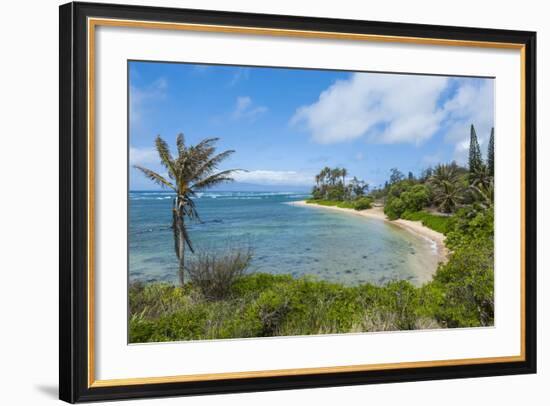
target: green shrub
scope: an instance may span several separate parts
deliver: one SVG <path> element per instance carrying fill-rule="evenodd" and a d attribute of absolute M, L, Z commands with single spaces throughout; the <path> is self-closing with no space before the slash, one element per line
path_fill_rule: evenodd
<path fill-rule="evenodd" d="M 265 273 L 253 273 L 237 280 L 233 287 L 233 292 L 235 296 L 242 297 L 247 297 L 252 296 L 257 297 L 261 293 L 278 285 L 289 284 L 295 279 L 292 276 L 287 274 L 283 275 L 277 275 Z"/>
<path fill-rule="evenodd" d="M 390 220 L 395 220 L 401 217 L 402 213 L 405 212 L 406 208 L 405 204 L 400 198 L 389 195 L 386 201 L 384 208 L 384 212 Z"/>
<path fill-rule="evenodd" d="M 340 333 L 359 331 L 373 331 L 411 329 L 417 328 L 424 319 L 430 320 L 435 317 L 427 311 L 432 308 L 423 304 L 419 290 L 406 281 L 390 282 L 386 286 L 364 285 L 349 287 L 339 284 L 305 278 L 296 279 L 286 275 L 253 274 L 243 276 L 235 282 L 231 296 L 215 301 L 205 298 L 196 286 L 172 287 L 158 283 L 145 286 L 131 286 L 132 296 L 131 316 L 129 321 L 130 333 L 130 342 L 153 342 L 198 339 L 207 339 Z M 151 303 L 171 303 L 164 311 L 150 311 Z"/>
<path fill-rule="evenodd" d="M 401 217 L 404 212 L 408 211 L 415 212 L 420 210 L 429 203 L 430 195 L 429 189 L 425 185 L 419 184 L 414 184 L 410 181 L 402 181 L 391 186 L 384 207 L 384 212 L 391 221 Z"/>
<path fill-rule="evenodd" d="M 246 318 L 258 319 L 260 328 L 259 335 L 262 336 L 273 336 L 280 335 L 279 330 L 284 319 L 291 310 L 289 297 L 274 289 L 263 291 L 259 296 L 247 310 L 248 315 Z"/>
<path fill-rule="evenodd" d="M 224 253 L 215 253 L 201 252 L 197 254 L 194 260 L 185 267 L 190 278 L 192 285 L 197 287 L 207 299 L 218 300 L 228 297 L 231 293 L 234 283 L 242 276 L 249 266 L 252 259 L 252 252 L 250 249 L 246 250 L 237 249 L 233 250 L 229 249 Z"/>
<path fill-rule="evenodd" d="M 494 212 L 492 208 L 488 209 L 479 209 L 475 206 L 467 206 L 459 210 L 453 215 L 449 224 L 449 229 L 446 242 L 447 246 L 451 249 L 455 249 L 465 245 L 469 245 L 472 240 L 491 240 L 492 243 L 494 232 Z"/>
<path fill-rule="evenodd" d="M 363 210 L 370 209 L 372 206 L 372 202 L 373 202 L 372 198 L 368 197 L 360 197 L 353 202 L 355 211 L 356 210 Z"/>
<path fill-rule="evenodd" d="M 328 200 L 339 201 L 343 201 L 345 197 L 345 191 L 342 185 L 338 183 L 338 185 L 331 187 L 328 191 L 327 196 Z"/>
<path fill-rule="evenodd" d="M 451 224 L 453 220 L 450 216 L 446 216 L 436 215 L 422 211 L 414 212 L 408 211 L 402 212 L 401 218 L 414 221 L 421 221 L 423 225 L 427 227 L 443 234 L 447 233 Z"/>
<path fill-rule="evenodd" d="M 311 204 L 316 204 L 324 206 L 331 206 L 335 207 L 344 208 L 354 209 L 355 207 L 354 203 L 349 201 L 323 200 L 309 199 L 305 202 Z"/>
<path fill-rule="evenodd" d="M 453 252 L 447 264 L 441 265 L 435 275 L 432 283 L 435 289 L 439 289 L 443 292 L 440 305 L 435 309 L 435 317 L 448 327 L 472 327 L 493 325 L 494 321 L 494 251 L 492 239 L 473 240 L 468 244 L 462 245 Z"/>
<path fill-rule="evenodd" d="M 402 193 L 400 197 L 403 202 L 405 206 L 405 210 L 414 211 L 419 211 L 429 203 L 429 198 L 430 196 L 428 188 L 424 185 L 418 184 L 414 185 Z"/>

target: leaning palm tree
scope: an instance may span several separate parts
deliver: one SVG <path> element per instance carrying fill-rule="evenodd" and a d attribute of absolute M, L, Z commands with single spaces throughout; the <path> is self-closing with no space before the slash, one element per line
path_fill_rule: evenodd
<path fill-rule="evenodd" d="M 173 201 L 172 215 L 175 249 L 179 264 L 178 273 L 180 284 L 184 283 L 184 260 L 186 245 L 192 253 L 193 247 L 185 223 L 186 217 L 192 220 L 200 220 L 193 198 L 200 191 L 225 182 L 233 182 L 232 174 L 237 170 L 233 169 L 216 172 L 217 168 L 220 163 L 231 155 L 234 151 L 230 150 L 215 154 L 215 144 L 219 138 L 208 138 L 193 146 L 186 146 L 183 134 L 179 134 L 176 140 L 178 156 L 174 158 L 171 153 L 167 144 L 160 136 L 156 137 L 155 144 L 161 163 L 169 173 L 167 178 L 149 169 L 136 165 L 135 168 L 141 171 L 149 179 L 162 187 L 174 191 L 176 195 Z"/>

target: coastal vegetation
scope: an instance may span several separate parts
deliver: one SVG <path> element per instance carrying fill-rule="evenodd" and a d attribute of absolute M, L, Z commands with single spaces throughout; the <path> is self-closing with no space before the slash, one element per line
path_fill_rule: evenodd
<path fill-rule="evenodd" d="M 341 201 L 337 200 L 310 199 L 306 199 L 306 203 L 312 203 L 324 206 L 329 206 L 359 210 L 363 210 L 371 208 L 373 200 L 369 197 L 361 197 L 354 200 Z"/>
<path fill-rule="evenodd" d="M 186 225 L 186 219 L 193 220 L 200 220 L 193 198 L 201 191 L 223 183 L 232 181 L 231 175 L 236 171 L 234 169 L 217 172 L 218 165 L 235 152 L 231 149 L 218 154 L 217 155 L 215 145 L 219 138 L 207 138 L 193 146 L 186 146 L 184 136 L 181 132 L 176 138 L 177 152 L 177 157 L 173 158 L 167 143 L 158 135 L 155 140 L 155 146 L 161 163 L 168 173 L 168 178 L 148 169 L 135 164 L 135 168 L 139 170 L 149 179 L 161 187 L 175 192 L 172 210 L 172 225 L 175 251 L 178 262 L 178 276 L 181 284 L 184 285 L 185 257 L 185 251 L 186 245 L 192 253 L 193 247 Z"/>
<path fill-rule="evenodd" d="M 311 193 L 314 200 L 337 201 L 352 201 L 360 198 L 366 195 L 369 189 L 369 184 L 354 177 L 346 184 L 346 177 L 348 173 L 345 168 L 334 168 L 324 167 L 315 177 L 315 185 Z"/>
<path fill-rule="evenodd" d="M 449 229 L 452 219 L 451 217 L 431 214 L 425 211 L 419 211 L 415 212 L 405 211 L 400 217 L 406 220 L 419 221 L 425 226 L 429 228 L 442 234 L 446 234 Z"/>
<path fill-rule="evenodd" d="M 419 287 L 403 280 L 394 280 L 381 285 L 367 283 L 351 286 L 323 281 L 308 277 L 297 278 L 290 275 L 273 275 L 250 269 L 254 254 L 252 249 L 235 248 L 224 253 L 198 252 L 193 261 L 183 265 L 183 254 L 178 255 L 181 275 L 184 266 L 189 278 L 184 282 L 182 274 L 180 286 L 160 282 L 131 284 L 129 291 L 130 318 L 129 322 L 130 342 L 153 342 L 198 339 L 236 338 L 442 328 L 492 326 L 494 321 L 494 131 L 491 131 L 486 160 L 482 156 L 475 130 L 471 125 L 468 167 L 463 167 L 454 162 L 440 164 L 433 168 L 428 168 L 416 177 L 411 171 L 406 176 L 396 168 L 392 169 L 388 180 L 383 186 L 370 189 L 367 183 L 354 177 L 347 181 L 348 171 L 342 168 L 323 168 L 317 176 L 309 203 L 365 211 L 374 206 L 381 206 L 389 220 L 403 219 L 416 221 L 446 236 L 445 244 L 449 251 L 447 261 L 440 264 L 431 281 Z M 231 171 L 214 172 L 216 167 L 231 151 L 214 156 L 213 141 L 209 141 L 197 157 L 206 157 L 189 172 L 184 169 L 190 152 L 184 148 L 176 161 L 166 154 L 162 141 L 157 138 L 157 149 L 168 170 L 174 174 L 174 183 L 140 168 L 151 180 L 175 190 L 179 196 L 174 203 L 174 230 L 180 233 L 178 216 L 195 218 L 197 214 L 191 199 L 194 191 L 205 186 L 209 178 L 214 184 L 230 180 Z M 188 234 L 184 232 L 175 238 L 177 254 L 182 240 L 191 248 Z M 207 170 L 200 175 L 193 175 L 204 166 Z M 184 178 L 178 177 L 183 172 L 191 174 Z"/>

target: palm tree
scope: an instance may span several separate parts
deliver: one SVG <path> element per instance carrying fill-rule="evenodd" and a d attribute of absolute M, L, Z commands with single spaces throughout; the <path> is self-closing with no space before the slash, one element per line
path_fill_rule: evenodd
<path fill-rule="evenodd" d="M 461 183 L 458 167 L 454 162 L 450 164 L 441 164 L 436 167 L 428 182 L 432 187 L 434 191 L 434 201 L 442 212 L 449 213 L 455 210 L 458 205 L 462 202 L 464 189 Z"/>
<path fill-rule="evenodd" d="M 348 174 L 346 169 L 344 168 L 343 167 L 340 171 L 340 175 L 342 176 L 343 185 L 345 186 L 345 179 L 347 175 Z"/>
<path fill-rule="evenodd" d="M 471 185 L 470 189 L 473 193 L 475 199 L 477 203 L 481 205 L 485 209 L 493 207 L 494 203 L 494 183 L 492 177 L 487 185 L 482 184 L 476 185 Z"/>
<path fill-rule="evenodd" d="M 321 181 L 322 184 L 324 185 L 328 180 L 330 176 L 330 171 L 331 171 L 329 167 L 324 167 L 319 174 Z"/>
<path fill-rule="evenodd" d="M 336 167 L 337 168 L 331 169 L 329 169 L 330 184 L 334 186 L 336 183 L 337 179 L 339 179 L 341 175 L 340 174 L 340 169 Z"/>
<path fill-rule="evenodd" d="M 215 155 L 215 144 L 219 138 L 208 138 L 203 140 L 195 146 L 186 146 L 183 134 L 179 134 L 176 140 L 178 156 L 173 158 L 166 142 L 158 135 L 155 140 L 155 144 L 161 163 L 166 169 L 168 173 L 168 179 L 149 169 L 136 165 L 135 168 L 141 171 L 149 179 L 162 187 L 174 191 L 176 195 L 173 201 L 172 215 L 173 221 L 172 226 L 174 234 L 175 251 L 179 262 L 178 273 L 180 283 L 184 285 L 184 260 L 186 244 L 190 251 L 194 252 L 185 223 L 185 216 L 192 220 L 200 220 L 193 199 L 198 191 L 226 182 L 234 181 L 231 176 L 236 170 L 232 169 L 216 172 L 218 165 L 235 151 L 229 150 Z"/>
<path fill-rule="evenodd" d="M 434 202 L 438 205 L 441 212 L 446 213 L 452 213 L 462 201 L 463 197 L 463 193 L 464 189 L 462 187 L 459 183 L 454 183 L 444 182 L 441 187 L 435 190 L 434 197 Z"/>
<path fill-rule="evenodd" d="M 443 182 L 457 182 L 460 175 L 457 164 L 453 162 L 449 164 L 440 164 L 436 166 L 428 180 L 429 183 L 435 186 L 439 185 Z"/>
<path fill-rule="evenodd" d="M 470 185 L 478 187 L 487 188 L 492 181 L 493 177 L 487 165 L 482 164 L 472 170 L 469 175 L 469 179 Z"/>

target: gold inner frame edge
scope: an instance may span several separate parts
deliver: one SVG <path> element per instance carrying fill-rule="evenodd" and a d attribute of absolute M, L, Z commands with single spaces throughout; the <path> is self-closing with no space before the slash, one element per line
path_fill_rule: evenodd
<path fill-rule="evenodd" d="M 386 370 L 405 368 L 418 368 L 501 363 L 526 361 L 525 338 L 525 201 L 525 139 L 526 135 L 525 118 L 526 99 L 525 94 L 525 45 L 516 43 L 442 39 L 334 32 L 281 29 L 235 26 L 161 22 L 99 18 L 88 18 L 87 27 L 88 60 L 87 65 L 88 95 L 88 275 L 88 388 L 136 385 L 251 378 L 288 376 Z M 452 46 L 520 50 L 520 84 L 521 92 L 520 110 L 521 218 L 521 233 L 520 306 L 520 355 L 510 356 L 390 363 L 269 370 L 261 371 L 226 372 L 217 373 L 99 380 L 95 380 L 95 345 L 94 328 L 95 324 L 94 307 L 95 296 L 94 261 L 94 229 L 95 149 L 95 31 L 96 26 L 104 26 L 189 31 L 304 38 L 331 39 L 428 45 L 437 46 Z"/>

